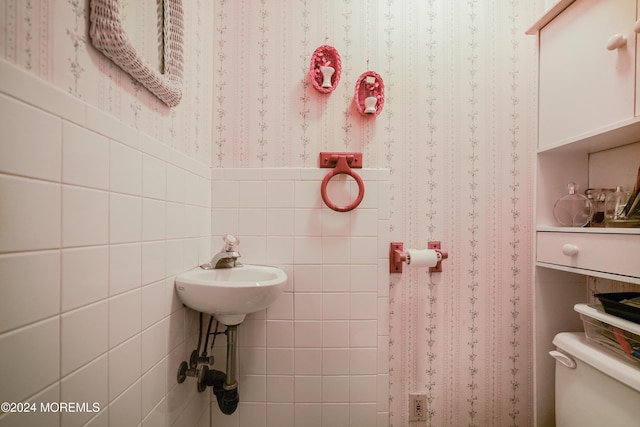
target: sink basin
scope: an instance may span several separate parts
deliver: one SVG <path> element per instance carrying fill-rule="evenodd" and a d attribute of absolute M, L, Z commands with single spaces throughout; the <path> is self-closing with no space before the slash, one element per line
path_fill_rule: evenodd
<path fill-rule="evenodd" d="M 206 270 L 199 267 L 178 275 L 175 280 L 175 284 L 179 298 L 187 306 L 197 311 L 214 315 L 218 321 L 226 325 L 236 325 L 242 322 L 247 314 L 263 310 L 272 304 L 283 291 L 287 280 L 287 273 L 276 267 L 246 264 L 238 267 Z"/>

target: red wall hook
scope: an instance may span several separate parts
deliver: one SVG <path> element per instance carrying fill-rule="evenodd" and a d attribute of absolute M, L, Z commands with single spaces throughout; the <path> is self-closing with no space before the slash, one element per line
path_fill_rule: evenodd
<path fill-rule="evenodd" d="M 353 210 L 360 204 L 363 199 L 365 190 L 363 179 L 351 168 L 362 168 L 362 153 L 336 152 L 320 152 L 320 168 L 333 168 L 324 178 L 321 185 L 321 195 L 324 202 L 328 207 L 335 211 L 341 212 L 345 212 Z M 358 195 L 352 203 L 343 207 L 338 206 L 330 200 L 327 194 L 327 186 L 332 177 L 339 174 L 346 174 L 352 177 L 358 185 L 359 189 Z"/>

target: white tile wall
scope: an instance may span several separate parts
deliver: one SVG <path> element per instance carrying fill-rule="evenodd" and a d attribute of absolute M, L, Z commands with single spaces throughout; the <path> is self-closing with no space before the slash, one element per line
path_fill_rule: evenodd
<path fill-rule="evenodd" d="M 109 362 L 109 398 L 110 402 L 141 377 L 141 363 L 130 363 L 134 360 L 141 360 L 141 354 L 140 335 L 135 335 L 133 338 L 111 349 L 108 356 Z"/>
<path fill-rule="evenodd" d="M 131 243 L 127 244 L 113 244 L 109 246 L 109 295 L 113 296 L 139 287 L 141 283 L 141 257 L 142 245 L 139 243 Z"/>
<path fill-rule="evenodd" d="M 0 253 L 18 252 L 39 249 L 45 249 L 58 248 L 60 244 L 61 197 L 59 184 L 2 174 L 0 178 L 0 193 L 3 201 L 0 205 L 0 216 L 2 220 L 0 230 Z"/>
<path fill-rule="evenodd" d="M 47 318 L 58 313 L 60 309 L 60 255 L 58 251 L 38 251 L 40 252 L 0 255 L 0 281 L 3 296 L 0 300 L 0 330 L 7 331 L 29 323 Z M 39 268 L 32 268 L 35 264 Z"/>
<path fill-rule="evenodd" d="M 109 408 L 108 393 L 108 362 L 107 355 L 105 354 L 100 357 L 69 374 L 61 379 L 60 384 L 60 402 L 88 402 L 91 406 L 95 403 L 98 403 L 100 408 Z M 68 426 L 80 426 L 91 418 L 94 414 L 90 412 L 69 412 L 65 413 L 61 413 L 61 425 Z"/>
<path fill-rule="evenodd" d="M 107 299 L 63 314 L 60 319 L 61 325 L 61 375 L 65 376 L 99 356 L 105 353 L 108 349 L 108 306 Z"/>
<path fill-rule="evenodd" d="M 67 249 L 61 251 L 62 287 L 61 308 L 63 312 L 104 299 L 108 295 L 109 279 L 109 248 L 105 246 L 92 246 L 88 247 Z"/>
<path fill-rule="evenodd" d="M 108 244 L 109 239 L 109 193 L 105 191 L 62 185 L 62 247 L 72 247 Z"/>
<path fill-rule="evenodd" d="M 0 401 L 5 402 L 16 402 L 23 401 L 59 380 L 60 376 L 61 341 L 60 336 L 60 321 L 58 317 L 54 317 L 4 333 L 0 337 L 0 356 L 3 362 L 0 366 L 0 377 L 2 381 L 2 387 L 0 387 Z M 43 349 L 47 354 L 41 353 L 35 349 Z M 19 369 L 19 367 L 29 367 L 29 369 Z"/>
<path fill-rule="evenodd" d="M 0 414 L 0 427 L 32 422 L 53 425 L 207 426 L 210 414 L 216 426 L 291 426 L 388 425 L 388 275 L 385 268 L 389 208 L 376 200 L 388 200 L 388 172 L 362 170 L 368 191 L 361 206 L 353 212 L 339 214 L 324 208 L 317 188 L 326 171 L 311 169 L 240 169 L 212 170 L 1 60 L 0 74 L 12 77 L 17 85 L 0 94 L 0 124 L 5 136 L 0 146 L 0 348 L 0 400 L 45 402 L 72 401 L 99 402 L 101 412 L 27 418 L 17 414 Z M 239 373 L 242 401 L 238 412 L 229 418 L 220 415 L 215 404 L 212 413 L 203 415 L 211 393 L 197 394 L 193 380 L 177 386 L 174 372 L 196 345 L 197 315 L 181 305 L 174 292 L 173 276 L 208 259 L 219 248 L 221 234 L 239 234 L 244 262 L 279 264 L 291 278 L 281 298 L 268 310 L 249 316 L 239 329 Z M 346 201 L 354 197 L 354 184 L 337 178 L 332 185 Z M 216 342 L 217 368 L 224 366 L 223 337 Z"/>
<path fill-rule="evenodd" d="M 8 92 L 0 92 L 0 128 L 4 134 L 0 143 L 0 346 L 0 402 L 99 402 L 100 413 L 37 414 L 29 417 L 24 414 L 0 414 L 0 426 L 30 425 L 99 426 L 208 426 L 210 397 L 197 394 L 193 380 L 178 386 L 175 375 L 178 366 L 196 345 L 197 323 L 187 319 L 195 315 L 180 304 L 174 292 L 173 275 L 196 265 L 210 256 L 210 169 L 107 115 L 4 61 L 0 61 L 0 76 L 9 76 L 16 85 L 2 85 Z"/>
<path fill-rule="evenodd" d="M 62 179 L 63 183 L 87 186 L 93 188 L 108 190 L 109 186 L 110 171 L 109 166 L 109 140 L 100 134 L 93 132 L 69 122 L 63 121 L 62 133 L 63 137 L 62 162 Z"/>
<path fill-rule="evenodd" d="M 0 146 L 0 168 L 5 172 L 47 180 L 60 181 L 61 165 L 62 122 L 58 117 L 26 104 L 13 102 L 12 98 L 0 94 L 0 116 L 2 116 L 3 142 Z"/>
<path fill-rule="evenodd" d="M 231 417 L 223 416 L 214 403 L 212 410 L 213 426 L 243 427 L 247 426 L 284 427 L 388 426 L 388 253 L 388 207 L 378 205 L 377 198 L 388 199 L 388 172 L 375 170 L 363 170 L 362 175 L 367 187 L 364 200 L 358 208 L 348 213 L 337 213 L 323 206 L 318 188 L 327 170 L 305 169 L 214 169 L 212 188 L 212 251 L 219 250 L 221 236 L 230 232 L 240 237 L 240 249 L 243 263 L 274 264 L 286 270 L 290 278 L 289 287 L 274 304 L 264 312 L 249 315 L 239 329 L 239 391 L 242 399 L 237 414 Z M 338 177 L 332 185 L 345 205 L 358 193 L 356 185 Z M 216 342 L 216 369 L 225 369 L 224 336 Z"/>

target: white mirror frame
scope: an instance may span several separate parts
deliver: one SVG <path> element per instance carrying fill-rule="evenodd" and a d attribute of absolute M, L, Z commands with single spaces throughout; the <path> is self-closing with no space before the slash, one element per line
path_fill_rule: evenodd
<path fill-rule="evenodd" d="M 182 0 L 164 0 L 164 21 L 163 25 L 164 41 L 164 73 L 153 68 L 148 61 L 141 56 L 132 45 L 121 22 L 119 0 L 91 0 L 90 25 L 90 35 L 94 46 L 121 68 L 129 74 L 170 107 L 176 106 L 180 102 L 182 95 L 183 69 L 183 33 L 184 29 Z"/>

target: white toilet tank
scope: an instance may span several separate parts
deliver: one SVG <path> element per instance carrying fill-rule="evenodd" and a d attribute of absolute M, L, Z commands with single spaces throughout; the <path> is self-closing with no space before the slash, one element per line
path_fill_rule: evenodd
<path fill-rule="evenodd" d="M 555 336 L 553 343 L 562 355 L 556 355 L 555 392 L 556 427 L 601 427 L 605 426 L 626 427 L 640 427 L 640 364 L 620 359 L 601 347 L 587 342 L 584 333 L 565 332 Z M 565 363 L 571 365 L 574 360 L 575 368 L 565 366 Z M 563 355 L 569 356 L 562 364 Z"/>

